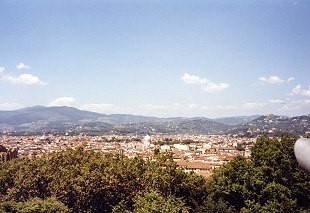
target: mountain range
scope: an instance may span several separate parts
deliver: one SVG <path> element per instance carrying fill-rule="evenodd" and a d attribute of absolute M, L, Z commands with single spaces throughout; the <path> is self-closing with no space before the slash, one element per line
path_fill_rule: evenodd
<path fill-rule="evenodd" d="M 279 130 L 288 130 L 295 133 L 297 128 L 298 134 L 310 131 L 309 116 L 290 117 L 276 116 L 275 115 L 265 116 L 256 115 L 250 116 L 243 116 L 227 117 L 212 119 L 201 117 L 190 118 L 182 117 L 162 118 L 145 116 L 141 116 L 125 114 L 104 114 L 86 111 L 71 107 L 52 107 L 34 106 L 12 111 L 0 111 L 0 130 L 2 133 L 9 132 L 29 132 L 33 133 L 52 132 L 56 132 L 60 133 L 69 132 L 73 134 L 83 133 L 102 134 L 107 134 L 111 133 L 116 134 L 143 133 L 197 134 L 215 134 L 219 133 L 242 134 L 252 134 L 273 133 Z M 294 126 L 290 125 L 294 122 Z"/>
<path fill-rule="evenodd" d="M 295 116 L 295 117 L 282 116 L 270 114 L 271 115 L 264 115 L 252 120 L 252 121 L 241 124 L 233 127 L 225 132 L 235 134 L 241 134 L 249 136 L 250 135 L 265 135 L 265 134 L 277 136 L 285 132 L 289 133 L 293 135 L 298 135 L 309 136 L 310 132 L 310 115 Z"/>

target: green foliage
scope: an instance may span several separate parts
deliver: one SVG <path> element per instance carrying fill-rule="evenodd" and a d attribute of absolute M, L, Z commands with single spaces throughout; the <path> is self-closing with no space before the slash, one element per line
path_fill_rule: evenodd
<path fill-rule="evenodd" d="M 286 188 L 289 192 L 287 196 L 289 196 L 294 200 L 296 200 L 296 205 L 300 208 L 305 208 L 309 209 L 310 205 L 310 178 L 309 174 L 304 171 L 299 167 L 294 155 L 293 147 L 295 142 L 297 138 L 290 137 L 286 134 L 283 134 L 280 140 L 273 139 L 267 138 L 260 138 L 255 145 L 252 150 L 252 161 L 256 169 L 256 170 L 260 169 L 260 179 L 268 178 L 268 183 L 266 180 L 266 184 L 274 182 L 281 185 Z M 264 199 L 264 196 L 261 197 Z"/>
<path fill-rule="evenodd" d="M 0 212 L 13 213 L 17 212 L 20 213 L 58 213 L 60 212 L 65 213 L 69 212 L 69 209 L 63 204 L 56 199 L 57 198 L 52 198 L 48 198 L 45 200 L 39 198 L 35 198 L 25 202 L 23 202 L 7 201 L 0 204 Z"/>
<path fill-rule="evenodd" d="M 66 206 L 73 212 L 109 212 L 122 208 L 130 211 L 134 210 L 135 199 L 140 195 L 150 191 L 156 191 L 165 197 L 184 198 L 185 205 L 189 208 L 195 208 L 197 204 L 196 197 L 204 197 L 206 192 L 204 179 L 193 174 L 187 174 L 177 167 L 172 158 L 172 153 L 158 154 L 151 159 L 145 160 L 140 157 L 130 159 L 121 155 L 105 155 L 101 153 L 87 150 L 83 146 L 76 149 L 68 149 L 67 151 L 49 154 L 38 159 L 22 158 L 11 161 L 0 165 L 0 202 L 12 202 L 16 206 L 22 203 L 26 203 L 34 199 L 40 199 L 44 200 L 50 197 L 54 197 Z M 188 180 L 189 185 L 185 184 Z"/>
<path fill-rule="evenodd" d="M 178 198 L 173 195 L 165 196 L 160 193 L 161 192 L 155 191 L 151 191 L 149 192 L 141 193 L 137 195 L 134 199 L 133 209 L 131 210 L 128 209 L 128 205 L 123 201 L 120 202 L 120 203 L 113 207 L 112 212 L 115 213 L 131 213 L 129 212 L 138 213 L 190 213 L 189 209 L 181 198 Z"/>
<path fill-rule="evenodd" d="M 235 212 L 232 206 L 229 206 L 229 204 L 221 198 L 220 198 L 215 201 L 213 197 L 212 196 L 208 196 L 207 198 L 200 207 L 199 206 L 196 210 L 197 213 L 231 213 Z"/>
<path fill-rule="evenodd" d="M 184 200 L 189 207 L 194 210 L 203 203 L 204 199 L 207 195 L 205 184 L 205 180 L 203 177 L 195 175 L 191 173 L 185 173 L 182 169 L 177 167 L 172 157 L 172 153 L 168 153 L 157 155 L 156 154 L 155 158 L 148 161 L 146 169 L 143 175 L 143 187 L 146 191 L 150 191 L 154 190 L 159 192 L 165 196 L 174 195 L 180 198 L 184 198 Z"/>
<path fill-rule="evenodd" d="M 310 211 L 310 178 L 308 174 L 299 168 L 294 156 L 293 148 L 296 138 L 292 138 L 285 134 L 280 139 L 264 137 L 259 138 L 252 150 L 252 156 L 250 161 L 247 161 L 241 157 L 236 158 L 215 172 L 211 179 L 207 182 L 208 198 L 209 202 L 205 204 L 205 208 L 213 208 L 211 212 L 218 212 L 218 207 L 214 204 L 221 202 L 227 206 L 227 212 L 233 211 L 238 212 L 287 212 Z"/>
<path fill-rule="evenodd" d="M 189 211 L 182 200 L 171 195 L 167 197 L 162 196 L 160 193 L 153 191 L 151 192 L 146 193 L 142 196 L 138 195 L 135 199 L 134 209 L 133 213 L 188 213 Z"/>
<path fill-rule="evenodd" d="M 238 211 L 245 205 L 245 201 L 244 196 L 247 192 L 247 185 L 249 181 L 249 177 L 251 174 L 249 173 L 251 165 L 249 165 L 243 157 L 239 156 L 234 159 L 215 172 L 212 177 L 207 183 L 208 197 L 209 201 L 207 204 L 211 212 L 219 212 L 218 207 L 225 210 L 223 212 L 231 212 Z M 216 205 L 221 202 L 220 206 Z"/>

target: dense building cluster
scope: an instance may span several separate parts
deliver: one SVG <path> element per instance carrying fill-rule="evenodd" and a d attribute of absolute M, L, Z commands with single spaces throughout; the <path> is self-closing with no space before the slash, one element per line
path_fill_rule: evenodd
<path fill-rule="evenodd" d="M 221 135 L 151 135 L 153 136 L 145 135 L 114 135 L 92 136 L 78 135 L 74 136 L 64 135 L 45 135 L 41 136 L 0 136 L 1 145 L 7 147 L 8 151 L 5 151 L 6 155 L 3 154 L 5 160 L 21 155 L 35 157 L 39 157 L 45 154 L 53 152 L 57 152 L 82 145 L 85 145 L 87 149 L 93 150 L 105 153 L 116 153 L 121 154 L 130 158 L 137 156 L 148 158 L 152 156 L 155 151 L 164 152 L 172 152 L 174 160 L 177 164 L 185 169 L 185 171 L 193 171 L 204 176 L 209 176 L 215 168 L 219 167 L 236 156 L 241 155 L 246 157 L 250 156 L 250 147 L 253 146 L 255 139 L 247 138 L 240 138 L 232 136 Z"/>

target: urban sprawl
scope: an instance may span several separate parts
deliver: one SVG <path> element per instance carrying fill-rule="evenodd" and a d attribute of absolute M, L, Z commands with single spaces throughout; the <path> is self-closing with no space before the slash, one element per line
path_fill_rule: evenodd
<path fill-rule="evenodd" d="M 213 170 L 219 167 L 236 156 L 241 155 L 247 158 L 251 155 L 250 150 L 257 138 L 242 138 L 235 135 L 144 135 L 130 135 L 126 136 L 114 135 L 90 136 L 82 135 L 59 135 L 23 136 L 12 136 L 4 135 L 0 136 L 0 160 L 5 161 L 20 156 L 28 156 L 34 158 L 38 158 L 45 154 L 53 152 L 57 152 L 71 148 L 75 148 L 82 145 L 86 149 L 108 153 L 121 154 L 130 158 L 139 156 L 146 159 L 152 157 L 155 151 L 166 152 L 173 152 L 173 158 L 177 165 L 183 168 L 188 172 L 192 171 L 198 174 L 206 177 L 212 174 Z"/>

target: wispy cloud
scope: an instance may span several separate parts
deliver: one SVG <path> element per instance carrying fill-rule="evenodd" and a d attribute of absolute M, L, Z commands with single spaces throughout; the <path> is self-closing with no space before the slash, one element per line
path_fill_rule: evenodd
<path fill-rule="evenodd" d="M 295 80 L 295 78 L 293 77 L 291 77 L 287 79 L 287 81 L 288 83 Z"/>
<path fill-rule="evenodd" d="M 285 101 L 278 99 L 270 99 L 268 102 L 272 104 L 284 104 L 285 102 Z"/>
<path fill-rule="evenodd" d="M 189 104 L 188 107 L 190 109 L 194 109 L 198 108 L 198 105 L 196 104 Z"/>
<path fill-rule="evenodd" d="M 133 114 L 142 115 L 153 116 L 166 117 L 170 115 L 174 115 L 173 113 L 177 113 L 175 115 L 177 115 L 181 112 L 182 112 L 186 111 L 184 106 L 179 105 L 181 104 L 176 103 L 168 105 L 161 105 L 147 104 L 135 106 L 118 106 L 113 104 L 103 103 L 90 103 L 82 105 L 79 108 L 83 110 L 91 111 L 100 113 L 109 114 L 120 114 L 118 113 L 125 114 Z"/>
<path fill-rule="evenodd" d="M 240 107 L 232 105 L 211 105 L 206 106 L 202 106 L 201 109 L 204 110 L 212 112 L 213 111 L 217 111 L 219 110 L 223 112 L 224 111 L 229 111 L 240 110 Z"/>
<path fill-rule="evenodd" d="M 51 106 L 75 106 L 76 104 L 77 103 L 75 98 L 71 97 L 62 97 L 58 98 L 52 101 L 47 105 Z"/>
<path fill-rule="evenodd" d="M 291 95 L 306 96 L 310 96 L 310 86 L 308 86 L 308 89 L 303 89 L 301 85 L 299 85 L 295 86 L 292 90 L 292 91 Z"/>
<path fill-rule="evenodd" d="M 262 102 L 246 102 L 248 103 L 244 103 L 241 107 L 242 109 L 247 110 L 260 110 L 268 105 L 266 104 L 268 103 Z"/>
<path fill-rule="evenodd" d="M 32 68 L 30 66 L 25 64 L 21 62 L 22 63 L 17 64 L 16 67 L 18 69 L 22 69 L 29 70 Z"/>
<path fill-rule="evenodd" d="M 294 112 L 298 111 L 301 114 L 309 114 L 310 104 L 310 100 L 308 99 L 304 100 L 291 100 L 286 103 L 282 108 L 283 111 L 289 111 Z"/>
<path fill-rule="evenodd" d="M 19 103 L 11 103 L 7 102 L 5 103 L 0 103 L 0 110 L 10 111 L 11 110 L 16 110 L 24 107 L 25 106 Z"/>
<path fill-rule="evenodd" d="M 201 79 L 199 76 L 191 75 L 187 73 L 185 73 L 182 77 L 182 79 L 185 83 L 190 84 L 202 84 L 206 83 L 207 80 L 205 79 Z"/>
<path fill-rule="evenodd" d="M 29 74 L 22 74 L 18 76 L 14 76 L 10 74 L 6 74 L 1 77 L 2 80 L 13 84 L 17 84 L 34 85 L 47 85 L 47 83 L 40 80 L 40 78 L 36 76 Z"/>
<path fill-rule="evenodd" d="M 120 110 L 121 109 L 113 104 L 99 103 L 91 103 L 89 104 L 85 104 L 81 106 L 80 105 L 80 109 L 88 111 L 96 112 L 101 113 L 108 113 L 106 114 L 113 113 L 119 113 Z"/>
<path fill-rule="evenodd" d="M 259 80 L 263 83 L 265 83 L 273 85 L 279 85 L 285 82 L 284 81 L 284 80 L 277 76 L 270 76 L 268 77 L 260 77 Z"/>
<path fill-rule="evenodd" d="M 5 67 L 1 67 L 0 65 L 0 74 L 4 72 L 5 71 Z"/>
<path fill-rule="evenodd" d="M 228 88 L 229 86 L 229 84 L 225 83 L 215 83 L 205 78 L 200 78 L 199 76 L 191 75 L 187 73 L 185 73 L 181 78 L 185 84 L 195 84 L 200 85 L 202 90 L 209 93 L 213 93 L 222 91 Z"/>

